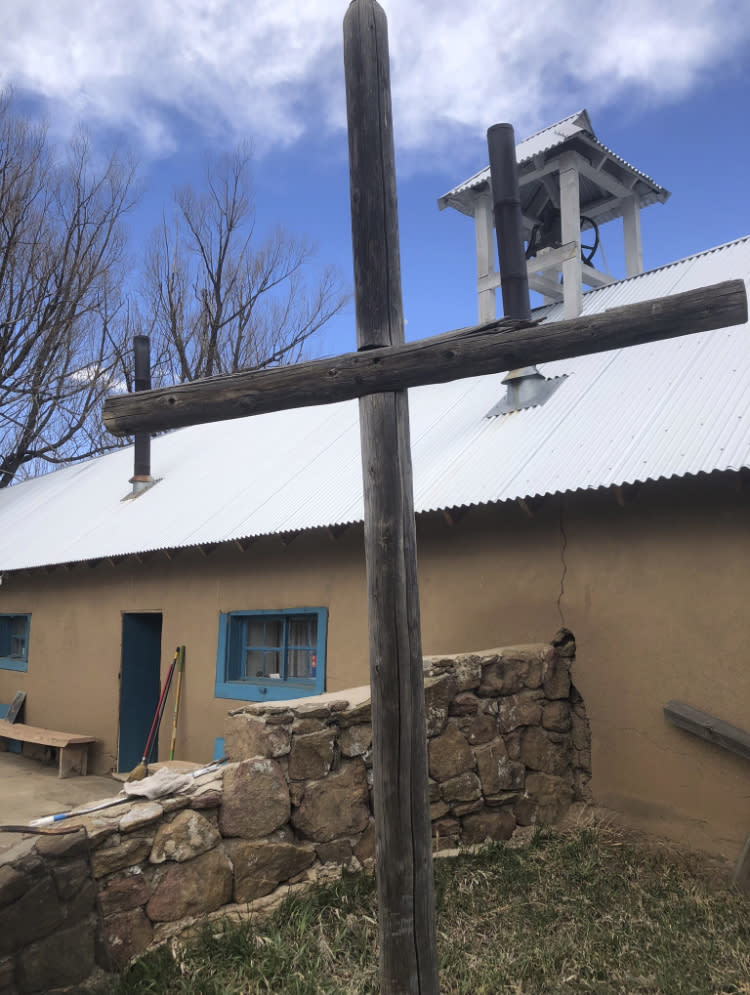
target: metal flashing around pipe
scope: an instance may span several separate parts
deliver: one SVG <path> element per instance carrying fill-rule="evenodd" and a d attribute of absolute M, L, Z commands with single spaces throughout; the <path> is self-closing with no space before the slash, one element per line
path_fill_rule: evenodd
<path fill-rule="evenodd" d="M 486 418 L 492 418 L 529 408 L 541 406 L 551 397 L 567 377 L 563 376 L 547 379 L 534 367 L 525 367 L 521 369 L 512 371 L 505 376 L 502 383 L 507 385 L 507 395 L 487 413 Z"/>
<path fill-rule="evenodd" d="M 494 218 L 498 250 L 504 317 L 531 320 L 527 263 L 524 244 L 515 138 L 512 124 L 502 123 L 494 125 L 487 130 Z M 561 381 L 547 381 L 533 365 L 509 371 L 502 382 L 507 385 L 507 396 L 489 412 L 488 418 L 544 403 L 558 387 Z"/>

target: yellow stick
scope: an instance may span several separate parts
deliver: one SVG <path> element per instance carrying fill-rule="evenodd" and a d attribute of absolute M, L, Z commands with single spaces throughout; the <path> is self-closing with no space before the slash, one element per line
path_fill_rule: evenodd
<path fill-rule="evenodd" d="M 170 761 L 174 759 L 179 705 L 180 701 L 182 681 L 183 677 L 185 656 L 185 645 L 179 647 L 178 666 L 178 680 L 175 698 L 173 723 L 169 757 Z"/>

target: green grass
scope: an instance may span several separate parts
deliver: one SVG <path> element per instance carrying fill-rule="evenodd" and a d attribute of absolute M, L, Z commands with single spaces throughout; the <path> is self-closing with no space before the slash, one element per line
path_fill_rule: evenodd
<path fill-rule="evenodd" d="M 443 995 L 704 995 L 750 995 L 750 900 L 713 883 L 694 863 L 625 841 L 613 831 L 600 828 L 563 833 L 543 829 L 519 847 L 493 845 L 479 852 L 435 862 L 441 987 Z M 361 875 L 288 899 L 269 921 L 208 931 L 176 960 L 168 948 L 146 955 L 130 967 L 109 990 L 115 995 L 155 993 L 173 995 L 375 995 L 377 988 L 376 905 L 372 877 Z"/>

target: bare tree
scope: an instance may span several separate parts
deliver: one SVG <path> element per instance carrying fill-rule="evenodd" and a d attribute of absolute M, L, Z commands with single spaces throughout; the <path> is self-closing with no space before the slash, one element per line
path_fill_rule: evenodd
<path fill-rule="evenodd" d="M 0 94 L 0 488 L 45 464 L 58 464 L 90 456 L 114 445 L 99 430 L 100 401 L 109 389 L 123 350 L 112 330 L 118 326 L 125 242 L 122 219 L 133 203 L 134 166 L 113 155 L 98 167 L 83 131 L 72 139 L 62 160 L 57 162 L 45 128 L 17 114 L 10 94 Z"/>
<path fill-rule="evenodd" d="M 0 93 L 0 488 L 46 468 L 99 454 L 120 444 L 101 427 L 100 406 L 108 391 L 132 387 L 130 339 L 135 332 L 152 334 L 155 381 L 163 383 L 183 382 L 218 373 L 298 360 L 309 338 L 343 307 L 348 297 L 335 270 L 326 267 L 310 277 L 314 249 L 309 243 L 278 230 L 263 240 L 256 237 L 254 209 L 250 192 L 250 154 L 244 145 L 225 159 L 207 166 L 205 192 L 187 186 L 176 193 L 174 217 L 155 232 L 147 251 L 142 293 L 126 299 L 124 217 L 135 201 L 133 164 L 114 155 L 100 162 L 82 131 L 73 138 L 61 160 L 57 157 L 44 127 L 17 114 L 11 95 Z"/>
<path fill-rule="evenodd" d="M 165 218 L 153 236 L 147 253 L 145 279 L 140 305 L 141 327 L 152 335 L 155 377 L 162 383 L 185 382 L 207 376 L 298 360 L 308 339 L 344 306 L 349 297 L 334 269 L 326 267 L 309 282 L 307 278 L 315 247 L 279 229 L 261 241 L 256 237 L 250 173 L 251 155 L 244 144 L 226 159 L 207 165 L 205 193 L 187 185 L 175 193 L 175 212 L 170 222 Z"/>

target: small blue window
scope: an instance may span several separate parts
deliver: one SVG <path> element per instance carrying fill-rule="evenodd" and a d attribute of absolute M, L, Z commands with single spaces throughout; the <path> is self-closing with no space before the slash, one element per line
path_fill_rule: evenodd
<path fill-rule="evenodd" d="M 30 619 L 30 614 L 0 614 L 0 669 L 27 671 Z"/>
<path fill-rule="evenodd" d="M 325 661 L 327 608 L 298 608 L 281 611 L 238 611 L 220 615 L 215 697 L 260 701 L 282 700 L 319 694 L 325 691 Z"/>

